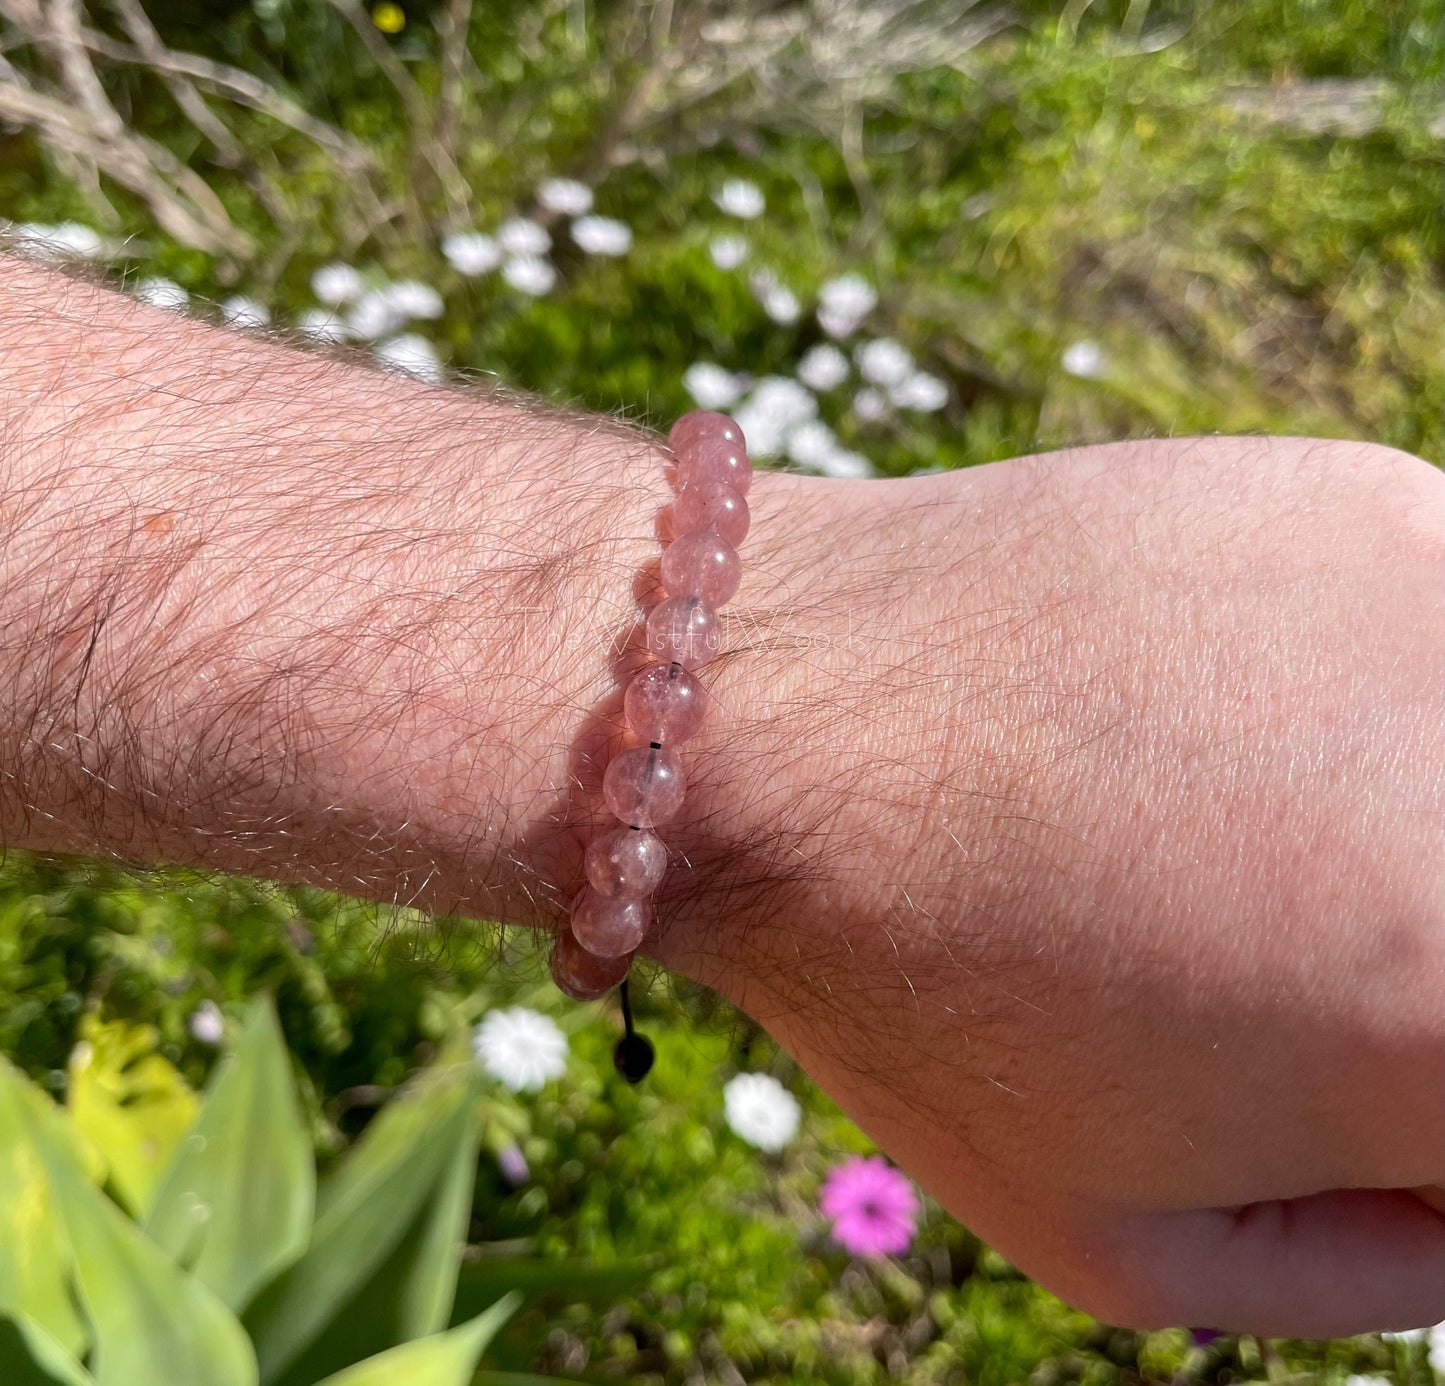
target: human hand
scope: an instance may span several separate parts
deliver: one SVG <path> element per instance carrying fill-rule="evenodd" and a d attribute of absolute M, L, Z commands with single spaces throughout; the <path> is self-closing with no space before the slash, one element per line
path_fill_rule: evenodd
<path fill-rule="evenodd" d="M 659 956 L 722 990 L 762 1022 L 865 1129 L 951 1211 L 1062 1297 L 1113 1322 L 1144 1326 L 1184 1322 L 1277 1335 L 1332 1336 L 1445 1318 L 1445 1230 L 1437 1189 L 1445 1172 L 1445 989 L 1442 985 L 1442 476 L 1419 460 L 1364 445 L 1298 440 L 1204 439 L 1112 445 L 884 485 L 760 477 L 735 656 L 715 671 L 718 739 L 699 748 L 690 818 L 672 838 L 698 871 L 675 874 Z"/>

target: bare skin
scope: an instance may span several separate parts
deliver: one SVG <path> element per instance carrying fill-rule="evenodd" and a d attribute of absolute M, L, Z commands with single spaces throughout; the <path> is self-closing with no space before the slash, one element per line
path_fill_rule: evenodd
<path fill-rule="evenodd" d="M 785 823 L 823 830 L 796 845 L 819 858 L 819 874 L 768 892 L 714 944 L 687 922 L 665 936 L 663 958 L 713 983 L 763 1022 L 854 1117 L 953 1211 L 1064 1297 L 1116 1322 L 1223 1324 L 1270 1334 L 1334 1335 L 1445 1316 L 1445 1244 L 1437 1190 L 1445 1164 L 1445 989 L 1442 985 L 1442 476 L 1418 460 L 1352 444 L 1216 438 L 1089 449 L 891 485 L 883 524 L 875 486 L 787 482 L 797 493 L 757 523 L 785 528 L 801 493 L 820 495 L 804 527 L 817 551 L 837 555 L 837 643 L 820 642 L 778 682 L 765 661 L 741 679 L 740 707 L 776 695 L 789 707 L 771 752 L 756 830 Z"/>
<path fill-rule="evenodd" d="M 1064 1297 L 1112 1321 L 1325 1336 L 1445 1318 L 1445 959 L 1441 948 L 1445 478 L 1419 460 L 1368 445 L 1281 439 L 1204 439 L 1113 445 L 889 484 L 762 475 L 708 729 L 686 756 L 691 785 L 658 909 L 657 955 L 752 1012 L 900 1164 L 981 1235 Z M 12 846 L 200 863 L 532 925 L 555 926 L 578 879 L 638 619 L 650 600 L 666 486 L 661 456 L 639 435 L 395 380 L 182 322 L 25 265 L 2 263 L 0 291 L 0 841 Z"/>

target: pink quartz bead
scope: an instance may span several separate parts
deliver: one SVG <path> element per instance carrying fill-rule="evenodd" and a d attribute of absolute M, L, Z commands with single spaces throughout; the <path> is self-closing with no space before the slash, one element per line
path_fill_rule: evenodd
<path fill-rule="evenodd" d="M 713 436 L 706 436 L 680 450 L 674 449 L 676 461 L 676 484 L 679 489 L 687 486 L 720 482 L 729 485 L 745 496 L 750 488 L 752 477 L 752 465 L 742 444 Z"/>
<path fill-rule="evenodd" d="M 750 526 L 750 512 L 745 498 L 733 487 L 723 482 L 702 482 L 683 486 L 673 505 L 673 528 L 675 536 L 702 530 L 712 530 L 735 547 L 741 544 Z"/>
<path fill-rule="evenodd" d="M 741 429 L 732 418 L 719 411 L 689 411 L 678 418 L 670 430 L 667 443 L 675 456 L 680 457 L 683 452 L 688 451 L 704 440 L 713 439 L 745 448 L 745 440 Z"/>
<path fill-rule="evenodd" d="M 693 595 L 678 595 L 669 597 L 655 606 L 649 615 L 646 628 L 646 649 L 662 662 L 679 662 L 686 668 L 695 668 L 716 657 L 721 652 L 721 624 L 713 609 Z"/>
<path fill-rule="evenodd" d="M 681 806 L 685 787 L 683 772 L 676 756 L 668 750 L 646 746 L 623 750 L 612 758 L 603 776 L 603 796 L 609 810 L 625 825 L 646 828 L 672 818 Z"/>
<path fill-rule="evenodd" d="M 636 900 L 649 896 L 661 881 L 667 867 L 667 853 L 664 845 L 653 833 L 624 826 L 603 833 L 592 840 L 586 849 L 584 864 L 589 883 L 599 896 L 611 899 Z"/>
<path fill-rule="evenodd" d="M 702 726 L 706 711 L 706 697 L 701 683 L 677 662 L 649 666 L 634 676 L 624 695 L 623 712 L 630 727 L 644 741 L 666 747 L 673 747 L 692 738 Z"/>
<path fill-rule="evenodd" d="M 670 594 L 695 596 L 714 609 L 726 603 L 737 591 L 741 578 L 741 561 L 734 547 L 717 534 L 705 530 L 679 536 L 664 551 L 661 566 L 661 575 L 664 587 Z"/>
<path fill-rule="evenodd" d="M 602 958 L 592 954 L 582 947 L 569 928 L 564 928 L 555 935 L 550 961 L 550 971 L 555 983 L 561 991 L 572 999 L 582 1001 L 596 999 L 622 982 L 630 970 L 631 957 Z"/>
<path fill-rule="evenodd" d="M 634 952 L 644 939 L 650 922 L 650 911 L 646 900 L 609 898 L 588 888 L 573 908 L 570 926 L 572 934 L 587 952 L 602 958 L 618 958 Z"/>

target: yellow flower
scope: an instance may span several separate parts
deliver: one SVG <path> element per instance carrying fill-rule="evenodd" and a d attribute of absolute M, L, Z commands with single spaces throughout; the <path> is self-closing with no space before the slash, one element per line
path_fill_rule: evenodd
<path fill-rule="evenodd" d="M 383 2 L 376 5 L 371 15 L 375 28 L 388 35 L 398 34 L 406 25 L 406 14 L 400 5 L 383 0 Z"/>

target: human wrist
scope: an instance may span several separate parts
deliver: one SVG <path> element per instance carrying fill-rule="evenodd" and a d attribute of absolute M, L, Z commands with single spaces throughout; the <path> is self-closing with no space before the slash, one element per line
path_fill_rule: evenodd
<path fill-rule="evenodd" d="M 690 869 L 669 873 L 660 898 L 661 932 L 647 947 L 666 964 L 712 985 L 781 1032 L 788 1014 L 867 974 L 875 987 L 905 992 L 910 984 L 894 951 L 917 926 L 930 927 L 925 899 L 943 892 L 955 904 L 975 864 L 957 861 L 953 839 L 987 841 L 999 826 L 992 805 L 1000 760 L 989 751 L 1010 736 L 1012 709 L 973 710 L 990 656 L 989 607 L 993 570 L 986 534 L 1002 515 L 985 489 L 963 475 L 893 483 L 839 481 L 762 472 L 755 481 L 745 577 L 728 624 L 725 656 L 705 671 L 718 713 L 687 749 L 692 788 L 671 842 Z M 961 581 L 953 549 L 974 559 L 973 570 Z"/>

